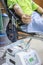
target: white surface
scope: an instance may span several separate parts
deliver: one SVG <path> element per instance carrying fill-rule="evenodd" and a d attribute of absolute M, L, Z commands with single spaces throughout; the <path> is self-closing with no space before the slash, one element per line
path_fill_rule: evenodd
<path fill-rule="evenodd" d="M 7 63 L 3 63 L 5 64 L 1 64 L 4 65 L 9 65 Z"/>
<path fill-rule="evenodd" d="M 24 51 L 16 53 L 16 55 L 12 56 L 12 54 L 8 53 L 6 55 L 6 63 L 8 63 L 8 65 L 12 65 L 14 64 L 10 62 L 10 58 L 13 62 L 16 62 L 16 65 L 41 65 L 41 63 L 38 55 L 36 51 L 31 49 L 30 48 L 28 52 L 26 51 Z M 32 63 L 30 60 L 31 58 L 35 60 L 32 60 Z M 13 52 L 13 51 L 12 50 L 12 52 Z"/>

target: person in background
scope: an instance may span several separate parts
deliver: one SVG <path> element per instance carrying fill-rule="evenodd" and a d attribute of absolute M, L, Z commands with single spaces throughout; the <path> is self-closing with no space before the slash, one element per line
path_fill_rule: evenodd
<path fill-rule="evenodd" d="M 8 6 L 9 8 L 13 8 L 17 15 L 20 16 L 21 19 L 25 25 L 21 26 L 21 29 L 26 32 L 43 32 L 43 8 L 42 8 L 37 4 L 31 0 L 7 0 Z"/>

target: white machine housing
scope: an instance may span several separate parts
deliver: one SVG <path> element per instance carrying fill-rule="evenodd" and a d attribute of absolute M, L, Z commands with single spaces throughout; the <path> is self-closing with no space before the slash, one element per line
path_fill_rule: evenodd
<path fill-rule="evenodd" d="M 16 50 L 14 49 L 13 50 L 9 49 L 9 51 L 8 50 L 6 55 L 6 63 L 7 63 L 7 65 L 41 65 L 41 62 L 39 57 L 36 51 L 32 49 L 29 49 L 28 51 L 23 51 L 21 48 L 18 47 L 15 47 L 16 48 Z M 17 51 L 15 52 L 15 51 Z M 17 48 L 18 48 L 18 49 Z M 15 51 L 14 51 L 15 50 Z"/>

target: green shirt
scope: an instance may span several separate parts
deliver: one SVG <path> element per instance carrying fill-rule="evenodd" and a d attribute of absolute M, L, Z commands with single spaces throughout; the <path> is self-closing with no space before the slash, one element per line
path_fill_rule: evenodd
<path fill-rule="evenodd" d="M 16 4 L 20 4 L 19 5 L 22 9 L 25 14 L 27 14 L 31 15 L 35 9 L 36 10 L 38 7 L 38 5 L 31 0 L 8 0 L 8 4 L 9 8 Z"/>

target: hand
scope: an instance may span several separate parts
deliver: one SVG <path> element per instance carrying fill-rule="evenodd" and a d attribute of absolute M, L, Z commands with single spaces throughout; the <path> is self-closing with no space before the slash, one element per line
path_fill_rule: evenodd
<path fill-rule="evenodd" d="M 26 14 L 24 14 L 23 16 L 22 14 L 22 19 L 23 23 L 27 24 L 31 22 L 31 16 L 30 16 Z"/>

